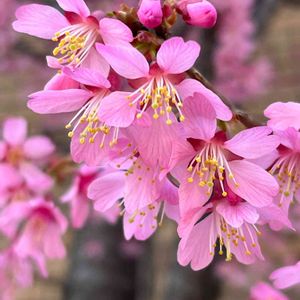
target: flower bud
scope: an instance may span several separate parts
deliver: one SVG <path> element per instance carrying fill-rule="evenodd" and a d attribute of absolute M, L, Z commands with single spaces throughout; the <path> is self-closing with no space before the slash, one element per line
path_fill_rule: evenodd
<path fill-rule="evenodd" d="M 209 1 L 203 0 L 182 0 L 177 4 L 177 8 L 182 15 L 184 20 L 188 24 L 205 28 L 210 28 L 214 26 L 216 22 L 217 18 L 217 12 L 215 8 Z"/>
<path fill-rule="evenodd" d="M 163 14 L 160 0 L 142 0 L 139 9 L 137 13 L 140 21 L 145 27 L 150 28 L 154 28 L 158 26 L 162 23 L 162 20 Z"/>

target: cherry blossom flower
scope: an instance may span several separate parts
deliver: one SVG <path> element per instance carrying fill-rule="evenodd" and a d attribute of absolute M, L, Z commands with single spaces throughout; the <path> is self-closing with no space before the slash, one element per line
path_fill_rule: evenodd
<path fill-rule="evenodd" d="M 28 107 L 34 111 L 43 114 L 69 112 L 77 111 L 74 116 L 65 127 L 70 130 L 68 136 L 72 139 L 71 146 L 71 153 L 75 162 L 79 163 L 84 162 L 89 165 L 93 166 L 105 163 L 115 155 L 119 156 L 119 152 L 128 145 L 129 141 L 124 137 L 119 137 L 120 133 L 118 127 L 109 126 L 104 122 L 98 118 L 98 112 L 105 98 L 110 95 L 111 83 L 98 71 L 85 68 L 79 68 L 73 71 L 65 67 L 64 72 L 69 79 L 61 85 L 50 85 L 51 89 L 47 89 L 34 93 L 29 96 Z M 81 83 L 82 87 L 74 86 L 74 82 Z M 61 89 L 62 85 L 64 89 Z"/>
<path fill-rule="evenodd" d="M 226 197 L 222 196 L 222 189 L 218 189 L 210 202 L 201 208 L 194 208 L 184 215 L 179 222 L 178 233 L 181 239 L 178 249 L 178 260 L 181 265 L 185 266 L 191 263 L 192 270 L 199 270 L 204 268 L 210 264 L 214 256 L 215 249 L 217 246 L 216 241 L 219 240 L 219 254 L 223 255 L 223 245 L 226 249 L 226 260 L 230 262 L 233 253 L 239 262 L 246 264 L 252 263 L 259 259 L 263 259 L 257 239 L 257 235 L 261 234 L 255 225 L 259 219 L 259 215 L 255 207 L 249 204 L 229 189 Z"/>
<path fill-rule="evenodd" d="M 270 153 L 275 150 L 279 143 L 278 138 L 271 135 L 272 130 L 264 126 L 243 130 L 230 139 L 228 139 L 225 132 L 217 130 L 216 126 L 215 111 L 208 101 L 199 101 L 199 96 L 197 93 L 192 97 L 185 99 L 185 105 L 183 111 L 186 116 L 185 127 L 186 135 L 191 142 L 184 148 L 180 142 L 179 147 L 174 143 L 170 166 L 179 165 L 181 172 L 180 176 L 181 184 L 179 188 L 180 205 L 181 213 L 183 213 L 207 202 L 213 191 L 215 183 L 219 182 L 224 198 L 228 193 L 226 190 L 225 184 L 238 195 L 254 206 L 261 207 L 271 204 L 278 191 L 278 185 L 271 175 L 259 166 L 246 160 L 257 158 Z"/>
<path fill-rule="evenodd" d="M 171 183 L 164 179 L 161 183 L 158 179 L 158 170 L 149 167 L 143 162 L 141 158 L 137 158 L 133 162 L 131 167 L 126 171 L 111 171 L 93 181 L 88 190 L 88 197 L 95 201 L 94 208 L 98 211 L 105 212 L 115 205 L 118 200 L 120 206 L 124 204 L 124 209 L 122 213 L 124 217 L 123 221 L 125 237 L 129 239 L 133 236 L 138 239 L 143 240 L 147 239 L 156 229 L 163 217 L 165 213 L 174 220 L 178 220 L 178 198 L 176 189 Z M 158 219 L 161 207 L 162 209 L 160 222 Z"/>
<path fill-rule="evenodd" d="M 93 49 L 96 42 L 102 42 L 106 44 L 125 44 L 131 42 L 133 38 L 131 31 L 125 24 L 118 20 L 107 18 L 98 19 L 98 13 L 92 14 L 84 1 L 82 0 L 71 1 L 67 0 L 56 0 L 60 7 L 65 11 L 65 16 L 51 6 L 35 4 L 23 5 L 17 9 L 16 14 L 17 20 L 12 24 L 16 31 L 25 33 L 45 39 L 51 39 L 55 42 L 58 42 L 58 46 L 53 50 L 53 55 L 58 57 L 57 62 L 57 66 L 62 65 L 66 65 L 74 67 L 80 66 L 89 55 Z M 108 74 L 109 66 L 100 56 L 92 56 L 97 60 L 101 60 L 103 68 Z"/>
<path fill-rule="evenodd" d="M 41 165 L 46 162 L 54 151 L 55 147 L 49 138 L 40 135 L 27 137 L 27 124 L 26 120 L 20 117 L 13 117 L 5 120 L 3 124 L 3 139 L 0 143 L 0 171 L 3 175 L 3 179 L 0 185 L 0 189 L 20 187 L 24 181 L 28 187 L 33 191 L 42 193 L 48 190 L 53 186 L 53 182 L 52 178 L 40 170 L 40 169 L 36 164 Z"/>
<path fill-rule="evenodd" d="M 276 270 L 270 275 L 270 279 L 272 280 L 275 287 L 280 289 L 284 289 L 300 283 L 300 271 L 299 273 L 300 267 L 300 262 L 297 262 L 295 265 L 291 266 L 287 266 L 280 268 Z"/>
<path fill-rule="evenodd" d="M 166 124 L 170 125 L 174 122 L 171 117 L 173 108 L 178 112 L 180 122 L 185 119 L 182 110 L 184 103 L 184 98 L 177 86 L 181 83 L 181 88 L 184 89 L 185 80 L 182 74 L 192 67 L 199 54 L 200 47 L 196 42 L 192 41 L 184 42 L 182 38 L 178 37 L 173 37 L 163 43 L 160 48 L 157 54 L 156 63 L 149 65 L 145 57 L 139 51 L 134 48 L 124 48 L 110 45 L 106 46 L 97 43 L 97 49 L 104 57 L 118 74 L 130 80 L 134 80 L 134 85 L 138 87 L 134 92 L 130 93 L 118 92 L 113 93 L 104 100 L 98 116 L 109 125 L 123 127 L 127 127 L 133 122 L 135 118 L 140 119 L 144 116 L 146 110 L 151 112 L 154 120 L 161 118 L 165 120 Z M 216 95 L 212 101 L 218 113 L 220 119 L 227 120 L 231 119 L 232 115 L 230 111 Z M 194 89 L 203 89 L 201 84 L 193 80 Z"/>

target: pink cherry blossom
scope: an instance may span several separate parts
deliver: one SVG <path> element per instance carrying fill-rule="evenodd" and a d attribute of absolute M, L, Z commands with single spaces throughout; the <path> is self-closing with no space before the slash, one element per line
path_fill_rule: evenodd
<path fill-rule="evenodd" d="M 160 0 L 142 0 L 139 8 L 137 14 L 140 21 L 144 26 L 151 29 L 159 26 L 162 22 L 163 14 L 161 2 Z"/>
<path fill-rule="evenodd" d="M 40 135 L 27 137 L 27 124 L 26 120 L 20 117 L 12 117 L 5 120 L 3 124 L 3 141 L 0 141 L 0 172 L 6 173 L 0 185 L 0 189 L 11 188 L 21 187 L 24 182 L 30 189 L 41 193 L 48 190 L 53 186 L 53 182 L 52 178 L 43 172 L 36 164 L 42 165 L 48 161 L 50 156 L 54 153 L 55 147 L 49 138 Z"/>
<path fill-rule="evenodd" d="M 300 128 L 300 122 L 299 118 L 300 112 L 300 103 L 290 102 L 285 103 L 281 102 L 275 102 L 268 106 L 266 110 L 265 109 L 264 114 L 268 119 L 269 117 L 268 126 L 275 130 L 284 130 L 288 128 L 289 127 L 293 127 L 297 130 L 299 130 Z"/>
<path fill-rule="evenodd" d="M 205 28 L 209 28 L 213 27 L 216 23 L 217 19 L 217 12 L 214 6 L 209 1 L 203 0 L 182 0 L 178 2 L 177 7 L 182 15 L 184 20 L 188 24 Z"/>
<path fill-rule="evenodd" d="M 179 222 L 178 233 L 181 239 L 178 249 L 178 260 L 181 265 L 185 266 L 191 263 L 192 270 L 199 270 L 204 268 L 210 264 L 214 256 L 217 238 L 219 241 L 219 254 L 222 255 L 224 251 L 223 246 L 226 248 L 225 254 L 227 262 L 232 259 L 232 254 L 234 254 L 239 262 L 246 264 L 254 263 L 258 259 L 263 259 L 257 239 L 257 237 L 260 233 L 255 224 L 259 218 L 256 208 L 241 199 L 241 198 L 228 189 L 228 195 L 225 197 L 221 195 L 222 191 L 220 188 L 219 192 L 214 194 L 213 198 L 208 204 L 201 208 L 195 208 L 184 215 Z"/>
<path fill-rule="evenodd" d="M 91 51 L 94 47 L 96 42 L 100 41 L 106 44 L 126 44 L 132 41 L 133 37 L 130 29 L 124 24 L 118 20 L 107 18 L 98 19 L 98 14 L 93 15 L 83 0 L 70 1 L 68 0 L 57 0 L 58 5 L 66 12 L 64 16 L 57 10 L 52 7 L 46 5 L 32 4 L 21 6 L 16 12 L 17 19 L 13 24 L 14 29 L 19 32 L 23 32 L 35 36 L 45 39 L 52 39 L 54 42 L 58 42 L 58 46 L 53 50 L 53 55 L 58 57 L 57 62 L 57 66 L 64 65 L 68 65 L 73 67 L 77 67 L 83 63 L 88 58 Z M 109 66 L 102 60 L 108 73 Z M 93 57 L 97 60 L 100 57 Z"/>
<path fill-rule="evenodd" d="M 250 299 L 248 300 L 264 300 L 268 299 L 277 300 L 288 300 L 288 297 L 283 294 L 270 285 L 264 282 L 260 282 L 251 288 Z"/>
<path fill-rule="evenodd" d="M 270 275 L 270 279 L 272 280 L 275 287 L 280 289 L 284 289 L 300 283 L 300 262 L 297 262 L 295 265 L 282 267 L 276 270 Z"/>
<path fill-rule="evenodd" d="M 263 126 L 244 130 L 239 133 L 230 139 L 228 139 L 225 132 L 216 130 L 215 112 L 209 102 L 198 101 L 197 92 L 194 97 L 190 97 L 185 100 L 185 104 L 183 111 L 187 117 L 185 123 L 186 136 L 190 139 L 190 143 L 183 147 L 181 143 L 174 144 L 171 159 L 171 168 L 176 165 L 181 166 L 181 184 L 179 188 L 180 206 L 182 214 L 199 205 L 205 204 L 211 195 L 216 181 L 220 184 L 223 196 L 227 197 L 226 185 L 238 195 L 254 206 L 261 207 L 271 204 L 278 191 L 278 185 L 271 175 L 262 168 L 246 159 L 253 159 L 269 153 L 275 150 L 279 143 L 278 138 L 272 135 L 272 130 Z"/>
<path fill-rule="evenodd" d="M 53 86 L 60 89 L 49 89 L 49 85 L 45 90 L 34 93 L 29 96 L 28 107 L 34 111 L 43 114 L 69 112 L 76 112 L 74 116 L 65 127 L 70 130 L 68 135 L 71 139 L 71 153 L 75 162 L 79 163 L 84 162 L 89 165 L 99 165 L 108 161 L 108 160 L 120 155 L 121 150 L 126 149 L 129 142 L 127 138 L 121 136 L 120 131 L 118 127 L 109 126 L 104 122 L 98 118 L 98 112 L 105 98 L 110 96 L 111 83 L 98 71 L 81 67 L 73 71 L 64 67 L 64 73 L 69 79 L 82 85 L 82 88 L 72 86 L 69 81 L 63 83 L 63 90 L 61 84 Z"/>
<path fill-rule="evenodd" d="M 133 122 L 135 118 L 141 118 L 147 108 L 151 111 L 154 119 L 158 119 L 160 115 L 164 118 L 167 124 L 171 124 L 172 107 L 176 108 L 180 116 L 181 122 L 184 118 L 181 111 L 182 103 L 182 99 L 176 88 L 176 83 L 182 80 L 180 75 L 192 67 L 199 54 L 200 47 L 197 43 L 192 41 L 184 42 L 182 38 L 177 37 L 173 37 L 162 44 L 157 54 L 157 63 L 150 67 L 145 57 L 139 51 L 134 48 L 123 48 L 109 45 L 108 47 L 97 43 L 97 48 L 99 52 L 109 63 L 114 70 L 120 75 L 129 79 L 138 79 L 138 88 L 132 93 L 123 94 L 119 92 L 114 92 L 104 101 L 98 116 L 110 125 L 124 127 L 128 126 Z M 128 121 L 124 125 L 124 120 Z"/>
<path fill-rule="evenodd" d="M 114 92 L 104 101 L 98 116 L 110 125 L 124 127 L 128 126 L 133 122 L 135 118 L 140 119 L 144 115 L 146 110 L 150 111 L 155 121 L 162 117 L 168 125 L 174 123 L 171 117 L 172 113 L 172 107 L 178 112 L 179 120 L 183 121 L 185 118 L 182 112 L 182 108 L 184 104 L 184 98 L 198 91 L 202 97 L 209 100 L 215 108 L 218 118 L 224 120 L 231 120 L 232 114 L 226 105 L 213 93 L 205 88 L 202 84 L 195 80 L 189 79 L 184 79 L 183 73 L 192 67 L 199 54 L 200 47 L 197 43 L 192 41 L 184 42 L 182 38 L 178 37 L 173 37 L 163 43 L 157 53 L 156 62 L 150 66 L 144 56 L 134 48 L 124 48 L 113 46 L 104 46 L 97 43 L 97 48 L 100 53 L 109 63 L 114 70 L 123 77 L 133 80 L 133 84 L 138 87 L 134 92 L 126 94 L 118 92 Z M 124 125 L 124 120 L 128 121 Z"/>
<path fill-rule="evenodd" d="M 149 167 L 139 158 L 133 161 L 132 165 L 126 172 L 113 170 L 94 180 L 88 189 L 88 197 L 95 201 L 94 208 L 98 211 L 105 212 L 113 207 L 118 200 L 120 206 L 124 204 L 124 209 L 122 213 L 124 217 L 123 221 L 125 237 L 129 239 L 134 235 L 136 239 L 145 240 L 157 229 L 158 222 L 160 223 L 165 213 L 172 219 L 178 220 L 178 198 L 176 188 L 169 182 L 165 179 L 161 182 L 157 179 L 158 175 L 158 170 Z M 157 221 L 162 207 L 161 220 Z"/>

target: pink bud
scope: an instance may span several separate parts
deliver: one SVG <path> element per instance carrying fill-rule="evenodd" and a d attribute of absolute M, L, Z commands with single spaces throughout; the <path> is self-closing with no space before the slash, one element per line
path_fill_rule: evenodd
<path fill-rule="evenodd" d="M 178 3 L 177 7 L 180 12 L 183 16 L 183 18 L 188 24 L 205 28 L 210 28 L 214 26 L 216 22 L 217 18 L 217 12 L 215 8 L 209 1 L 203 0 L 182 0 Z"/>
<path fill-rule="evenodd" d="M 142 0 L 139 9 L 137 13 L 140 21 L 145 27 L 150 28 L 154 28 L 160 25 L 162 21 L 163 14 L 160 0 Z"/>

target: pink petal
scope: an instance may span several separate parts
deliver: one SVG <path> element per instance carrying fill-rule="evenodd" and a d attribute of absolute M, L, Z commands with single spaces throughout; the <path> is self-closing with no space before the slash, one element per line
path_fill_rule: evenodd
<path fill-rule="evenodd" d="M 160 195 L 160 183 L 157 177 L 157 172 L 155 168 L 152 168 L 145 164 L 141 158 L 138 158 L 135 165 L 133 167 L 133 171 L 129 173 L 126 177 L 125 184 L 125 189 L 124 204 L 126 209 L 129 213 L 133 213 L 143 208 L 152 203 L 158 199 Z"/>
<path fill-rule="evenodd" d="M 16 12 L 16 16 L 17 20 L 13 23 L 13 27 L 16 31 L 29 34 L 35 36 L 46 39 L 50 39 L 58 32 L 65 27 L 69 26 L 69 23 L 65 17 L 57 10 L 52 7 L 46 5 L 32 4 L 24 5 L 18 8 Z M 55 20 L 55 22 L 52 21 Z"/>
<path fill-rule="evenodd" d="M 256 127 L 244 130 L 235 135 L 233 138 L 225 142 L 224 147 L 235 154 L 248 159 L 254 159 L 269 154 L 276 149 L 279 144 L 279 140 L 277 136 L 271 135 L 272 131 L 271 129 L 265 126 L 259 126 L 261 127 Z"/>
<path fill-rule="evenodd" d="M 156 217 L 159 211 L 160 206 L 158 203 L 154 203 L 151 209 L 148 207 L 143 208 L 140 212 L 142 212 L 146 215 L 137 214 L 134 218 L 131 213 L 126 212 L 124 215 L 123 220 L 124 235 L 127 240 L 131 239 L 134 236 L 137 240 L 141 240 L 143 241 L 147 239 L 154 233 L 157 228 L 157 222 Z"/>
<path fill-rule="evenodd" d="M 107 88 L 107 89 L 111 87 L 110 82 L 98 71 L 85 68 L 81 67 L 82 68 L 76 68 L 75 70 L 71 70 L 70 68 L 65 67 L 63 70 L 64 74 L 68 76 L 74 80 L 81 83 L 85 85 L 102 88 Z"/>
<path fill-rule="evenodd" d="M 44 136 L 35 136 L 28 138 L 25 142 L 23 148 L 24 153 L 26 157 L 30 159 L 37 160 L 45 158 L 50 155 L 55 151 L 55 146 L 50 139 Z"/>
<path fill-rule="evenodd" d="M 276 150 L 275 150 L 263 156 L 255 159 L 246 159 L 249 161 L 257 165 L 258 165 L 264 169 L 268 169 L 276 160 L 279 156 L 279 152 Z"/>
<path fill-rule="evenodd" d="M 113 172 L 103 176 L 93 181 L 90 185 L 88 189 L 88 197 L 95 201 L 94 208 L 98 211 L 103 212 L 109 209 L 120 199 L 124 197 L 124 184 L 125 176 L 123 172 Z"/>
<path fill-rule="evenodd" d="M 185 173 L 184 173 L 186 170 L 189 163 L 197 153 L 190 143 L 184 140 L 185 141 L 180 141 L 176 140 L 172 145 L 172 148 L 170 162 L 168 168 L 166 172 L 172 171 L 172 175 L 174 171 L 174 166 L 178 166 L 179 172 L 178 180 L 182 180 L 181 179 Z"/>
<path fill-rule="evenodd" d="M 165 203 L 164 201 L 164 207 L 166 216 L 170 219 L 176 222 L 177 223 L 179 223 L 180 217 L 179 205 L 177 204 L 172 204 L 166 201 Z"/>
<path fill-rule="evenodd" d="M 181 217 L 180 221 L 178 225 L 177 232 L 180 238 L 183 238 L 189 236 L 194 227 L 203 216 L 207 213 L 209 209 L 213 207 L 212 204 L 207 204 L 209 205 L 204 206 L 201 208 L 196 208 L 192 210 L 191 209 L 188 213 Z M 184 240 L 187 241 L 187 239 Z"/>
<path fill-rule="evenodd" d="M 53 186 L 54 182 L 52 178 L 48 175 L 40 170 L 39 168 L 32 164 L 27 163 L 23 163 L 20 167 L 20 172 L 24 178 L 26 182 L 26 183 L 30 189 L 38 193 L 42 193 L 47 191 L 50 190 Z"/>
<path fill-rule="evenodd" d="M 27 123 L 25 119 L 21 117 L 12 117 L 14 118 L 9 118 L 4 121 L 3 128 L 3 137 L 6 142 L 10 145 L 19 145 L 23 144 L 27 135 Z"/>
<path fill-rule="evenodd" d="M 225 198 L 225 200 L 218 204 L 217 208 L 216 208 L 218 213 L 223 216 L 226 222 L 227 223 L 233 227 L 236 228 L 240 227 L 245 222 L 252 224 L 256 223 L 259 217 L 259 215 L 254 207 L 247 203 L 240 203 L 235 205 L 231 205 Z"/>
<path fill-rule="evenodd" d="M 188 138 L 201 139 L 207 141 L 211 139 L 214 135 L 216 131 L 216 114 L 214 109 L 210 102 L 199 93 L 195 93 L 194 95 L 189 97 L 184 100 L 184 105 L 182 109 L 182 112 L 185 117 L 184 128 Z"/>
<path fill-rule="evenodd" d="M 207 190 L 207 189 L 198 185 L 198 181 L 194 180 L 195 181 L 191 183 L 186 180 L 190 177 L 190 173 L 186 172 L 186 175 L 179 187 L 178 194 L 179 192 L 179 204 L 180 212 L 181 216 L 185 216 L 189 211 L 194 209 L 197 208 L 201 208 L 208 200 L 210 196 L 206 194 Z"/>
<path fill-rule="evenodd" d="M 80 181 L 79 177 L 76 177 L 70 188 L 60 197 L 60 200 L 65 203 L 68 202 L 72 202 L 77 196 L 79 192 L 79 187 Z"/>
<path fill-rule="evenodd" d="M 206 267 L 210 264 L 213 259 L 214 255 L 210 254 L 209 245 L 214 243 L 216 239 L 216 234 L 210 230 L 213 225 L 213 218 L 211 214 L 199 223 L 195 225 L 192 231 L 188 237 L 186 237 L 187 240 L 184 244 L 184 238 L 180 241 L 177 254 L 177 258 L 180 265 L 185 266 L 191 263 L 191 268 L 195 271 L 200 270 Z M 210 231 L 212 235 L 210 239 L 210 237 Z"/>
<path fill-rule="evenodd" d="M 165 73 L 170 74 L 179 74 L 184 72 L 191 68 L 194 64 L 200 53 L 200 48 L 199 44 L 193 41 L 184 42 L 184 40 L 180 37 L 174 37 L 165 41 L 161 46 L 157 54 L 157 62 L 160 67 Z"/>
<path fill-rule="evenodd" d="M 247 244 L 247 249 L 246 248 L 244 243 L 238 242 L 238 246 L 232 245 L 231 250 L 232 252 L 235 256 L 238 261 L 244 264 L 251 264 L 257 261 L 257 259 L 261 260 L 265 260 L 261 252 L 260 246 L 257 238 L 257 234 L 255 230 L 252 226 L 248 226 L 247 229 L 244 225 L 242 229 L 245 237 L 245 243 Z M 247 253 L 247 250 L 248 249 L 249 250 L 251 254 Z"/>
<path fill-rule="evenodd" d="M 129 27 L 128 27 L 122 22 L 118 20 L 110 18 L 104 18 L 99 21 L 100 28 L 100 34 L 105 44 L 109 44 L 119 46 L 122 44 L 127 45 L 131 42 L 133 41 L 133 36 L 131 31 Z"/>
<path fill-rule="evenodd" d="M 120 75 L 128 79 L 135 79 L 144 77 L 148 76 L 149 70 L 149 65 L 146 59 L 143 54 L 131 46 L 126 47 L 122 46 L 108 45 L 104 45 L 97 42 L 96 47 L 98 51 L 108 62 L 115 71 Z"/>
<path fill-rule="evenodd" d="M 58 73 L 52 77 L 47 83 L 44 88 L 44 90 L 56 90 L 75 89 L 79 89 L 79 83 L 75 81 L 67 76 L 63 74 L 58 74 Z"/>
<path fill-rule="evenodd" d="M 29 211 L 29 207 L 27 203 L 25 202 L 11 202 L 11 203 L 1 210 L 0 217 L 0 221 L 1 231 L 7 236 L 12 238 L 15 235 L 18 228 L 20 224 L 24 219 L 28 217 Z"/>
<path fill-rule="evenodd" d="M 129 105 L 130 101 L 127 97 L 131 94 L 127 92 L 113 92 L 106 97 L 102 99 L 101 104 L 98 115 L 100 120 L 105 122 L 107 125 L 117 127 L 127 127 L 131 125 L 135 118 L 136 110 L 136 104 L 132 106 Z"/>
<path fill-rule="evenodd" d="M 55 90 L 40 91 L 33 94 L 29 95 L 28 107 L 35 112 L 42 114 L 46 114 L 67 112 L 71 112 L 80 109 L 86 102 L 88 100 L 93 96 L 93 93 L 85 90 L 77 89 L 70 89 L 66 90 L 62 90 L 54 91 Z"/>
<path fill-rule="evenodd" d="M 23 181 L 23 180 L 20 173 L 19 173 L 17 169 L 16 169 L 11 165 L 7 163 L 0 163 L 0 179 L 1 177 L 0 184 L 0 191 L 4 191 L 8 189 L 14 189 L 20 185 Z"/>
<path fill-rule="evenodd" d="M 177 205 L 179 202 L 178 192 L 178 188 L 173 185 L 168 179 L 164 179 L 163 182 L 160 192 L 160 200 L 161 200 L 172 205 Z"/>
<path fill-rule="evenodd" d="M 277 194 L 279 190 L 278 184 L 272 175 L 271 175 L 260 167 L 244 160 L 236 160 L 234 161 L 230 161 L 229 165 L 238 187 L 237 188 L 235 184 L 232 179 L 231 180 L 227 174 L 226 178 L 227 182 L 231 190 L 236 194 L 251 204 L 256 207 L 261 207 L 266 206 L 271 204 L 274 198 Z"/>
<path fill-rule="evenodd" d="M 84 198 L 86 197 L 76 196 L 78 197 L 73 198 L 71 203 L 71 214 L 72 226 L 75 228 L 82 228 L 84 225 L 89 215 L 90 208 L 88 199 Z"/>
<path fill-rule="evenodd" d="M 83 1 L 85 0 L 56 0 L 60 7 L 64 10 L 69 12 L 73 12 L 81 16 L 82 17 L 87 17 L 90 15 L 90 11 L 85 2 Z"/>
<path fill-rule="evenodd" d="M 55 224 L 49 224 L 48 227 L 47 231 L 45 232 L 44 241 L 43 239 L 44 245 L 44 252 L 47 257 L 52 258 L 61 258 L 65 257 L 66 253 L 66 250 L 63 242 L 62 239 L 60 231 L 57 225 Z"/>
<path fill-rule="evenodd" d="M 300 117 L 299 119 L 300 111 L 300 103 L 290 102 L 285 103 L 281 102 L 275 102 L 270 105 L 264 112 L 265 116 L 269 118 L 268 125 L 269 126 L 273 129 L 280 130 L 284 130 L 289 127 L 293 127 L 298 130 L 300 129 Z"/>
<path fill-rule="evenodd" d="M 46 58 L 47 64 L 49 68 L 58 69 L 60 69 L 64 66 L 59 62 L 58 58 L 51 56 L 46 56 Z"/>
<path fill-rule="evenodd" d="M 128 129 L 132 135 L 132 137 L 137 145 L 141 156 L 147 165 L 151 166 L 155 166 L 159 165 L 163 169 L 168 169 L 170 165 L 172 149 L 173 144 L 177 141 L 185 141 L 181 123 L 176 122 L 175 118 L 171 114 L 170 116 L 173 122 L 173 125 L 166 125 L 165 120 L 161 117 L 158 119 L 153 121 L 152 126 L 148 127 L 142 127 L 132 126 Z"/>
<path fill-rule="evenodd" d="M 97 51 L 93 46 L 89 51 L 89 53 L 82 63 L 81 66 L 85 68 L 94 70 L 100 72 L 103 76 L 107 78 L 109 74 L 110 68 L 109 64 L 108 63 Z"/>
<path fill-rule="evenodd" d="M 259 282 L 253 287 L 251 289 L 250 299 L 253 300 L 264 300 L 268 299 L 281 300 L 289 300 L 286 296 L 274 288 L 270 285 L 263 282 Z"/>
<path fill-rule="evenodd" d="M 272 280 L 275 287 L 280 289 L 284 289 L 300 283 L 300 266 L 299 261 L 296 265 L 283 267 L 276 270 L 270 275 L 270 280 Z"/>
<path fill-rule="evenodd" d="M 232 119 L 232 114 L 231 110 L 227 107 L 217 95 L 210 90 L 205 87 L 199 82 L 193 79 L 185 79 L 176 87 L 181 97 L 184 99 L 190 96 L 194 96 L 192 95 L 197 92 L 207 99 L 215 109 L 217 118 L 224 121 L 228 121 Z"/>
<path fill-rule="evenodd" d="M 294 128 L 290 127 L 283 131 L 276 131 L 276 135 L 279 137 L 280 141 L 281 144 L 295 151 L 300 152 L 300 133 Z"/>

